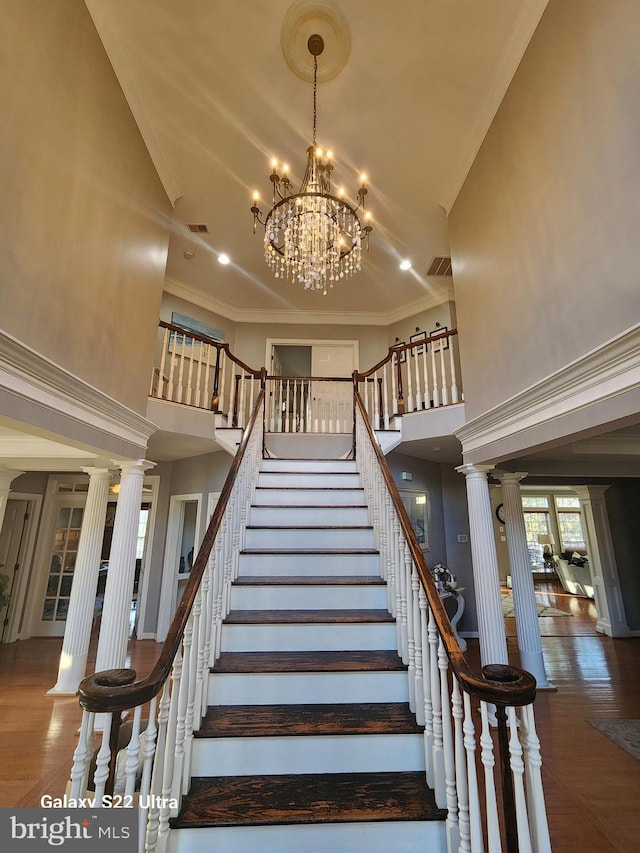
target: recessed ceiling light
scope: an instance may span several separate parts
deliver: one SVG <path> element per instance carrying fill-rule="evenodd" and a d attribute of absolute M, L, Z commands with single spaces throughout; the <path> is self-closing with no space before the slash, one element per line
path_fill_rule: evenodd
<path fill-rule="evenodd" d="M 218 261 L 220 264 L 227 265 L 230 263 L 230 259 L 228 255 L 227 255 L 223 253 L 218 255 Z"/>
<path fill-rule="evenodd" d="M 195 256 L 195 252 L 191 251 L 188 250 L 183 253 L 183 257 L 187 260 L 192 260 Z"/>
<path fill-rule="evenodd" d="M 400 262 L 399 266 L 401 270 L 406 271 L 410 270 L 412 266 L 411 260 L 405 259 Z"/>

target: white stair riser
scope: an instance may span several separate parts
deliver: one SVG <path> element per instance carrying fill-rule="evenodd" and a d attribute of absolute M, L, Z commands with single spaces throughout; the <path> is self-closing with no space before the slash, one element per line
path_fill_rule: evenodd
<path fill-rule="evenodd" d="M 249 550 L 256 549 L 310 549 L 321 550 L 326 548 L 337 549 L 370 549 L 374 547 L 373 532 L 371 528 L 318 529 L 310 528 L 291 529 L 269 528 L 247 528 L 245 535 L 245 548 Z"/>
<path fill-rule="evenodd" d="M 403 671 L 383 672 L 348 672 L 281 673 L 213 673 L 209 675 L 208 704 L 213 705 L 325 704 L 348 703 L 404 702 L 409 701 L 407 673 Z"/>
<path fill-rule="evenodd" d="M 251 554 L 242 553 L 239 558 L 239 575 L 245 577 L 315 575 L 340 576 L 345 575 L 378 577 L 380 573 L 380 558 L 378 554 Z"/>
<path fill-rule="evenodd" d="M 363 489 L 306 489 L 300 490 L 278 489 L 265 489 L 257 488 L 254 495 L 254 504 L 260 506 L 272 506 L 298 504 L 307 506 L 334 505 L 365 506 L 364 493 Z"/>
<path fill-rule="evenodd" d="M 283 624 L 257 625 L 224 625 L 222 633 L 222 652 L 279 651 L 305 651 L 392 650 L 396 648 L 396 629 L 394 623 L 338 624 L 327 624 L 310 625 L 300 624 L 287 625 Z"/>
<path fill-rule="evenodd" d="M 386 772 L 421 771 L 425 770 L 424 753 L 424 737 L 420 734 L 356 735 L 260 737 L 242 737 L 194 739 L 193 743 L 191 772 L 193 776 L 275 775 L 311 773 Z"/>
<path fill-rule="evenodd" d="M 347 474 L 291 473 L 260 473 L 258 481 L 258 487 L 299 488 L 357 488 L 361 486 L 359 474 Z"/>
<path fill-rule="evenodd" d="M 338 472 L 343 473 L 357 473 L 358 469 L 355 460 L 306 459 L 274 459 L 263 459 L 261 465 L 261 472 L 296 472 L 305 473 L 309 472 L 318 473 Z"/>
<path fill-rule="evenodd" d="M 171 830 L 168 853 L 201 853 L 205 851 L 220 851 L 226 853 L 296 853 L 301 850 L 305 853 L 362 853 L 365 849 L 369 853 L 422 853 L 446 850 L 445 823 L 438 821 L 403 821 L 332 824 L 303 824 L 187 829 Z"/>
<path fill-rule="evenodd" d="M 276 610 L 289 609 L 297 610 L 316 609 L 387 609 L 387 589 L 383 586 L 315 586 L 279 586 L 233 587 L 231 593 L 231 610 Z"/>
<path fill-rule="evenodd" d="M 281 527 L 292 526 L 328 527 L 339 525 L 346 526 L 350 525 L 359 526 L 370 524 L 369 514 L 366 507 L 343 507 L 323 506 L 307 507 L 303 506 L 279 507 L 264 507 L 252 506 L 249 515 L 249 524 L 258 526 L 269 525 Z"/>

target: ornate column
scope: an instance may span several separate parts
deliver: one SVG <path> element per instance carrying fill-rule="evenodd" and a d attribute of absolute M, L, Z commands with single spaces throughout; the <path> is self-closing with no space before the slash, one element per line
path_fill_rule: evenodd
<path fill-rule="evenodd" d="M 86 503 L 84 511 L 63 642 L 59 665 L 58 678 L 54 687 L 49 690 L 48 694 L 75 694 L 80 682 L 85 674 L 95 603 L 102 544 L 103 540 L 110 482 L 112 472 L 105 468 L 83 468 L 89 475 L 89 484 Z"/>
<path fill-rule="evenodd" d="M 518 643 L 522 668 L 534 675 L 540 688 L 550 688 L 545 671 L 533 578 L 529 561 L 528 550 L 520 490 L 520 481 L 528 475 L 524 473 L 517 473 L 494 471 L 492 476 L 501 482 L 505 516 L 505 526 L 510 568 Z"/>
<path fill-rule="evenodd" d="M 122 472 L 111 547 L 96 660 L 96 672 L 124 667 L 127 648 L 130 612 L 134 581 L 137 537 L 144 476 L 146 471 L 156 464 L 143 459 L 133 462 L 114 462 Z"/>
<path fill-rule="evenodd" d="M 488 472 L 493 470 L 493 466 L 465 464 L 455 469 L 466 477 L 471 547 L 482 666 L 493 663 L 508 664 L 506 638 L 500 593 L 500 583 L 487 476 Z"/>
<path fill-rule="evenodd" d="M 574 487 L 574 491 L 579 497 L 586 529 L 589 565 L 594 585 L 594 594 L 598 617 L 595 630 L 612 637 L 627 637 L 631 635 L 627 622 L 623 603 L 604 494 L 610 486 L 591 486 Z"/>
<path fill-rule="evenodd" d="M 2 527 L 10 488 L 12 481 L 23 474 L 25 472 L 6 469 L 0 469 L 0 530 Z"/>

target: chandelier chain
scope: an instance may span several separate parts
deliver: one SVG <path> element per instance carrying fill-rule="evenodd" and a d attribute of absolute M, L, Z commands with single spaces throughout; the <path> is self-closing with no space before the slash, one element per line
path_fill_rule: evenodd
<path fill-rule="evenodd" d="M 313 144 L 315 148 L 316 142 L 316 134 L 317 112 L 317 56 L 314 55 L 314 74 L 313 97 Z"/>

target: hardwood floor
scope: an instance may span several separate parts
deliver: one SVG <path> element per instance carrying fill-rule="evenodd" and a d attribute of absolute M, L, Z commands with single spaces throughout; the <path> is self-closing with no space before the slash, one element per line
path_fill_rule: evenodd
<path fill-rule="evenodd" d="M 640 718 L 640 639 L 613 640 L 595 633 L 595 610 L 591 601 L 561 594 L 555 587 L 538 585 L 538 600 L 573 614 L 567 617 L 543 617 L 540 622 L 547 674 L 558 692 L 539 692 L 536 704 L 536 720 L 542 747 L 544 784 L 554 853 L 628 853 L 640 849 L 640 809 L 636 808 L 640 789 L 640 762 L 588 724 L 591 718 Z M 43 794 L 61 795 L 66 785 L 80 717 L 76 697 L 47 697 L 46 692 L 55 682 L 61 640 L 34 639 L 0 647 L 0 806 L 37 806 Z M 159 648 L 153 641 L 132 641 L 130 651 L 131 665 L 142 675 L 150 669 Z M 506 619 L 508 645 L 513 662 L 519 662 L 514 619 Z M 469 640 L 469 660 L 477 659 L 477 641 Z"/>

